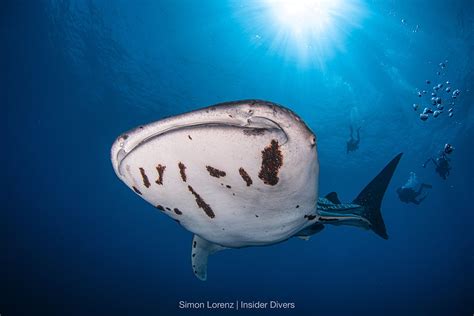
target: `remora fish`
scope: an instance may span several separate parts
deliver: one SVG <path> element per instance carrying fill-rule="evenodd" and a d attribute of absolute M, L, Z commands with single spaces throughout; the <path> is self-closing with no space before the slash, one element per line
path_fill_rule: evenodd
<path fill-rule="evenodd" d="M 119 136 L 111 148 L 111 160 L 117 176 L 138 195 L 194 233 L 191 256 L 194 274 L 201 280 L 207 279 L 207 263 L 209 255 L 223 249 L 270 245 L 284 241 L 292 237 L 306 238 L 322 230 L 325 224 L 350 225 L 372 230 L 384 239 L 388 238 L 380 210 L 382 199 L 402 154 L 397 155 L 361 192 L 352 203 L 341 204 L 335 191 L 318 200 L 318 185 L 319 167 L 316 136 L 295 113 L 274 103 L 258 100 L 245 100 L 216 105 L 165 119 L 136 128 Z"/>

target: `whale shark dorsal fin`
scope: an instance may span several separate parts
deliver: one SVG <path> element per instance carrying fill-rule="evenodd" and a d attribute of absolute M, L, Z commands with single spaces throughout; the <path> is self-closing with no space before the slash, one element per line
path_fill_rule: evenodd
<path fill-rule="evenodd" d="M 336 192 L 331 192 L 329 193 L 324 197 L 328 200 L 335 204 L 341 204 L 341 203 Z"/>
<path fill-rule="evenodd" d="M 226 248 L 208 241 L 202 238 L 197 235 L 194 235 L 192 246 L 192 250 L 191 254 L 192 260 L 192 265 L 193 271 L 197 278 L 204 281 L 207 279 L 207 268 L 208 256 L 212 254 L 221 250 L 228 249 Z"/>

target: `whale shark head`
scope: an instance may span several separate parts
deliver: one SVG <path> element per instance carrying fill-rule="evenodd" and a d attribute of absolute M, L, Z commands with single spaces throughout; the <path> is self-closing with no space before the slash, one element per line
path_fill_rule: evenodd
<path fill-rule="evenodd" d="M 317 219 L 315 214 L 317 201 L 319 165 L 317 157 L 316 136 L 295 113 L 269 101 L 247 100 L 221 104 L 172 117 L 138 127 L 119 136 L 112 147 L 111 154 L 112 165 L 118 177 L 138 195 L 194 233 L 206 240 L 224 247 L 242 247 L 275 243 L 287 239 Z"/>

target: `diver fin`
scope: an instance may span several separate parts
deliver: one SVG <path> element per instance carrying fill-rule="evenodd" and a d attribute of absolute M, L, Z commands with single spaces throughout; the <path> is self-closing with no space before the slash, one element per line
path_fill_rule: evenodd
<path fill-rule="evenodd" d="M 328 200 L 335 204 L 341 204 L 341 203 L 336 192 L 331 192 L 329 193 L 324 197 Z"/>
<path fill-rule="evenodd" d="M 376 234 L 385 239 L 388 239 L 385 226 L 380 209 L 383 197 L 390 181 L 399 162 L 403 153 L 400 153 L 392 159 L 376 177 L 364 188 L 353 202 L 355 204 L 363 206 L 362 210 L 360 211 L 358 215 L 362 216 L 370 222 L 370 227 Z"/>
<path fill-rule="evenodd" d="M 197 278 L 203 281 L 207 280 L 207 268 L 208 256 L 218 251 L 226 249 L 226 248 L 208 241 L 202 238 L 197 235 L 194 235 L 192 246 L 192 265 L 193 271 Z"/>

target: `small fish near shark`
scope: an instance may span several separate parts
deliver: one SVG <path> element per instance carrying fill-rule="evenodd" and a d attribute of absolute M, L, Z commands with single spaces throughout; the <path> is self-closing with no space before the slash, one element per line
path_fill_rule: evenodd
<path fill-rule="evenodd" d="M 388 238 L 380 209 L 384 194 L 402 155 L 401 153 L 391 160 L 351 203 L 341 203 L 336 193 L 332 192 L 322 198 L 318 198 L 319 165 L 316 136 L 300 118 L 290 110 L 274 103 L 260 100 L 244 100 L 219 104 L 187 113 L 163 119 L 134 129 L 119 136 L 111 148 L 111 161 L 116 174 L 131 190 L 194 234 L 191 255 L 193 271 L 200 280 L 206 280 L 208 256 L 223 249 L 270 245 L 295 237 L 306 239 L 322 230 L 326 224 L 337 225 L 349 225 L 371 230 L 384 239 Z"/>

